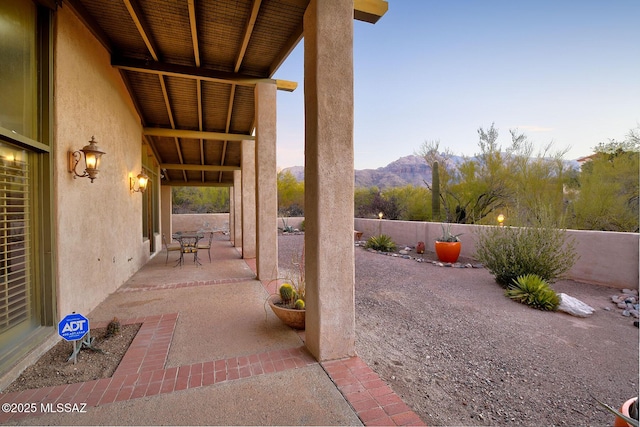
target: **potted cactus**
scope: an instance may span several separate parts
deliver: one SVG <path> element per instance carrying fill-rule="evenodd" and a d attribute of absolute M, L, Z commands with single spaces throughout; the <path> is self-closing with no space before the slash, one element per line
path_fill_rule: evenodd
<path fill-rule="evenodd" d="M 295 329 L 305 329 L 305 283 L 304 260 L 304 248 L 302 254 L 296 257 L 292 262 L 294 269 L 287 271 L 283 278 L 272 279 L 270 283 L 274 282 L 283 282 L 278 289 L 278 293 L 270 295 L 267 300 L 269 305 L 276 316 L 287 325 Z"/>
<path fill-rule="evenodd" d="M 454 263 L 457 261 L 461 250 L 461 243 L 458 237 L 462 234 L 451 234 L 451 224 L 449 223 L 445 229 L 444 224 L 441 224 L 443 233 L 441 237 L 436 239 L 435 244 L 435 250 L 438 258 L 441 262 Z"/>

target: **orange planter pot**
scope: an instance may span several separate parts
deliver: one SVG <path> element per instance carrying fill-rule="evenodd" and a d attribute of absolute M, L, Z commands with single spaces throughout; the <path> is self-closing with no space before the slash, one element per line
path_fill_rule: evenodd
<path fill-rule="evenodd" d="M 461 249 L 461 242 L 445 242 L 435 241 L 435 250 L 438 258 L 441 262 L 454 263 L 458 260 Z"/>
<path fill-rule="evenodd" d="M 620 413 L 625 414 L 623 415 L 629 416 L 629 409 L 631 405 L 638 398 L 632 398 L 628 400 L 627 400 L 620 409 Z M 616 416 L 616 417 L 614 421 L 614 427 L 631 427 L 631 425 L 621 418 Z"/>

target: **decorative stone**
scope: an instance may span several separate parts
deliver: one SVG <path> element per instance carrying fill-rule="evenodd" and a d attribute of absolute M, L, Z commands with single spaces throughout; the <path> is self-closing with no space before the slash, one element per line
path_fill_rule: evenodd
<path fill-rule="evenodd" d="M 562 311 L 574 316 L 581 317 L 587 317 L 591 315 L 595 310 L 591 307 L 583 302 L 575 298 L 563 293 L 558 294 L 561 300 L 559 308 L 558 306 L 558 311 Z"/>
<path fill-rule="evenodd" d="M 620 298 L 616 295 L 612 296 L 611 297 L 611 301 L 616 304 L 620 302 L 619 299 Z"/>
<path fill-rule="evenodd" d="M 408 250 L 405 248 L 404 250 L 400 250 L 399 253 L 401 255 L 408 255 Z"/>
<path fill-rule="evenodd" d="M 622 302 L 618 302 L 620 303 L 617 303 L 617 307 L 621 309 L 626 309 L 627 306 L 626 303 Z"/>

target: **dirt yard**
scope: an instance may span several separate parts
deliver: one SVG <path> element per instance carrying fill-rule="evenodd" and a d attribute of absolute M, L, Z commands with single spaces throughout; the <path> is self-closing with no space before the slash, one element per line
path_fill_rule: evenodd
<path fill-rule="evenodd" d="M 428 425 L 612 425 L 613 417 L 599 406 L 595 398 L 615 406 L 638 394 L 638 330 L 631 319 L 623 316 L 610 300 L 619 290 L 562 280 L 552 286 L 555 290 L 575 297 L 597 309 L 592 316 L 584 319 L 557 312 L 542 312 L 509 300 L 486 269 L 439 267 L 427 262 L 423 263 L 369 252 L 356 246 L 355 252 L 357 352 Z M 301 248 L 303 236 L 280 236 L 279 241 L 280 264 L 286 263 L 297 248 Z"/>

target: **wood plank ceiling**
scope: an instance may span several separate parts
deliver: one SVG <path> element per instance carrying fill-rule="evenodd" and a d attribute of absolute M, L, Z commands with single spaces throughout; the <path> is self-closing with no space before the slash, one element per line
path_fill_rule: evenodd
<path fill-rule="evenodd" d="M 253 139 L 254 121 L 254 87 L 256 82 L 270 80 L 277 84 L 278 90 L 293 91 L 298 86 L 296 82 L 271 80 L 272 76 L 301 39 L 303 16 L 309 0 L 63 0 L 62 7 L 69 5 L 111 54 L 112 65 L 120 70 L 143 124 L 143 137 L 154 153 L 162 170 L 162 185 L 190 185 L 227 186 L 233 184 L 233 170 L 240 170 L 241 160 L 240 140 Z M 375 23 L 388 9 L 384 0 L 354 0 L 354 18 Z"/>

